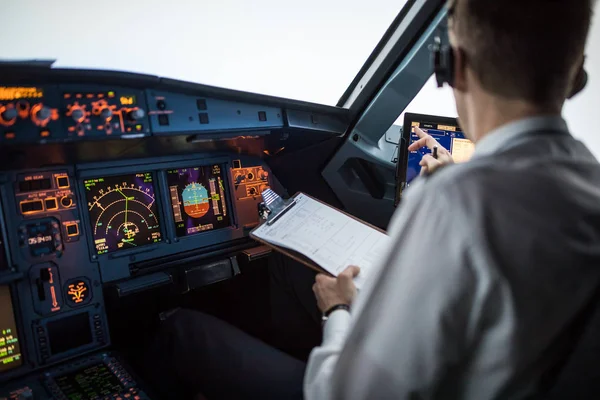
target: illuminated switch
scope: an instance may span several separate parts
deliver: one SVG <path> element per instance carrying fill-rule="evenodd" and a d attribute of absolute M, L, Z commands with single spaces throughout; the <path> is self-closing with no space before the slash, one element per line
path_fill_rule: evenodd
<path fill-rule="evenodd" d="M 70 187 L 69 178 L 66 176 L 60 176 L 56 178 L 57 183 L 57 187 L 60 189 L 65 189 Z"/>
<path fill-rule="evenodd" d="M 84 278 L 80 279 L 75 279 L 67 282 L 64 288 L 67 294 L 67 303 L 72 307 L 84 305 L 90 302 L 92 298 L 92 294 L 90 286 L 88 281 Z"/>
<path fill-rule="evenodd" d="M 34 200 L 32 201 L 24 201 L 20 202 L 20 206 L 22 214 L 28 214 L 33 213 L 40 212 L 44 210 L 44 206 L 42 200 Z"/>
<path fill-rule="evenodd" d="M 77 223 L 67 223 L 65 224 L 66 226 L 67 235 L 68 237 L 79 236 L 78 225 Z"/>
<path fill-rule="evenodd" d="M 58 205 L 57 200 L 56 198 L 46 198 L 45 200 L 45 204 L 46 210 L 50 211 L 58 209 Z"/>
<path fill-rule="evenodd" d="M 50 131 L 48 130 L 42 130 L 40 133 L 40 137 L 47 138 L 45 137 L 50 137 Z"/>
<path fill-rule="evenodd" d="M 15 133 L 11 132 L 6 132 L 4 136 L 5 136 L 6 139 L 11 140 L 15 138 Z"/>
<path fill-rule="evenodd" d="M 137 131 L 139 132 L 143 130 L 143 126 L 142 124 L 139 124 L 135 125 L 136 132 Z"/>

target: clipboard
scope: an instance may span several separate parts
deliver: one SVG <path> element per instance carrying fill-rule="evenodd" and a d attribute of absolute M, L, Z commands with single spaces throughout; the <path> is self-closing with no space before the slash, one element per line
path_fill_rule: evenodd
<path fill-rule="evenodd" d="M 272 189 L 267 189 L 261 194 L 265 203 L 266 207 L 270 212 L 266 219 L 258 226 L 250 232 L 250 237 L 254 240 L 278 252 L 295 260 L 319 273 L 323 273 L 328 275 L 333 276 L 330 272 L 325 270 L 310 258 L 292 249 L 276 245 L 255 236 L 254 232 L 265 224 L 272 225 L 276 224 L 280 219 L 284 215 L 296 205 L 296 199 L 300 194 L 350 218 L 379 232 L 387 235 L 386 231 L 355 217 L 348 213 L 332 206 L 303 192 L 298 192 L 289 199 L 285 200 L 281 199 Z"/>

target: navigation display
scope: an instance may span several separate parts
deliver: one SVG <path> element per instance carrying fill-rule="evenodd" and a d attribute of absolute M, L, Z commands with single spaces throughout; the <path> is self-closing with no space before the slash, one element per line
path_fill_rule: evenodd
<path fill-rule="evenodd" d="M 0 286 L 0 372 L 4 372 L 22 365 L 22 358 L 20 344 L 14 315 L 14 311 L 9 286 Z"/>
<path fill-rule="evenodd" d="M 166 171 L 177 236 L 185 236 L 230 226 L 231 222 L 230 212 L 227 206 L 227 198 L 229 194 L 226 189 L 223 174 L 224 167 L 220 165 L 178 169 Z"/>
<path fill-rule="evenodd" d="M 112 252 L 123 249 L 131 249 L 141 246 L 161 241 L 160 224 L 155 198 L 155 189 L 151 172 L 84 180 L 84 184 L 94 242 L 98 255 Z"/>

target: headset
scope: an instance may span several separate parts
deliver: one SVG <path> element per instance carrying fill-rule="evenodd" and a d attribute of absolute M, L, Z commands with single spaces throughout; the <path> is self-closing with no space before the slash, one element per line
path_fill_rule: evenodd
<path fill-rule="evenodd" d="M 449 86 L 454 87 L 455 72 L 454 67 L 455 63 L 454 52 L 453 48 L 449 45 L 442 45 L 440 37 L 439 36 L 434 38 L 434 43 L 431 47 L 433 67 L 438 87 L 441 88 L 446 82 Z M 588 74 L 584 67 L 582 66 L 575 79 L 573 87 L 568 99 L 572 98 L 584 90 L 588 82 Z"/>

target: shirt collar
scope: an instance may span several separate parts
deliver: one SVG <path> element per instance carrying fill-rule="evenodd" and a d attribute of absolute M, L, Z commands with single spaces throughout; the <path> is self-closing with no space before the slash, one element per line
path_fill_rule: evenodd
<path fill-rule="evenodd" d="M 492 131 L 478 142 L 475 147 L 473 158 L 489 155 L 497 152 L 516 139 L 522 137 L 531 132 L 542 131 L 546 130 L 551 131 L 563 131 L 568 134 L 568 128 L 565 120 L 560 116 L 537 116 L 523 119 L 506 124 Z"/>

